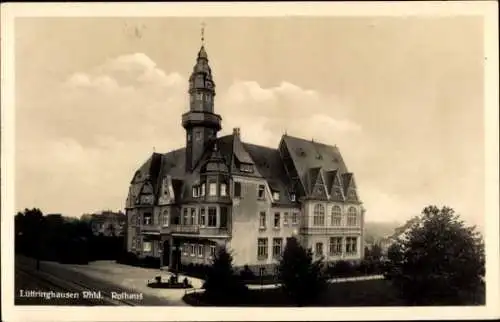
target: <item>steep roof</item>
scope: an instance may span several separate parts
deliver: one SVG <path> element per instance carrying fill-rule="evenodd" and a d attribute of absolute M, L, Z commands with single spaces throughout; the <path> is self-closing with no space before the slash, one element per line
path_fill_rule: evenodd
<path fill-rule="evenodd" d="M 287 135 L 283 135 L 282 139 L 286 145 L 297 169 L 299 176 L 303 177 L 308 169 L 318 167 L 326 171 L 339 169 L 341 173 L 347 172 L 347 168 L 341 155 L 339 149 L 335 146 L 328 145 L 321 143 L 307 140 Z"/>
<path fill-rule="evenodd" d="M 225 164 L 232 175 L 238 175 L 261 178 L 265 179 L 273 192 L 279 192 L 280 199 L 277 203 L 291 204 L 290 194 L 293 184 L 285 169 L 284 162 L 278 149 L 242 142 L 238 130 L 232 134 L 218 138 L 216 142 L 218 149 L 214 153 L 212 145 L 208 146 L 194 173 L 186 173 L 185 168 L 185 148 L 178 149 L 164 154 L 153 153 L 138 170 L 132 181 L 132 191 L 135 196 L 145 181 L 150 181 L 157 196 L 162 178 L 168 176 L 172 177 L 176 199 L 184 192 L 188 194 L 191 188 L 196 182 L 197 174 L 208 159 L 216 159 Z M 300 180 L 304 186 L 307 195 L 312 194 L 316 184 L 324 184 L 326 191 L 331 194 L 336 182 L 346 191 L 351 181 L 352 174 L 348 173 L 340 152 L 337 147 L 286 135 L 281 138 L 289 153 Z M 251 173 L 242 171 L 239 165 L 242 163 L 252 164 L 255 170 Z M 323 176 L 324 182 L 317 181 Z"/>
<path fill-rule="evenodd" d="M 306 192 L 310 193 L 313 189 L 314 182 L 311 181 L 311 176 L 317 176 L 316 173 L 320 171 L 324 173 L 337 170 L 340 173 L 347 173 L 348 171 L 343 159 L 338 148 L 337 147 L 314 141 L 295 137 L 287 135 L 283 135 L 282 140 L 289 152 L 298 175 L 304 187 Z M 325 179 L 328 187 L 332 178 Z"/>
<path fill-rule="evenodd" d="M 271 148 L 247 143 L 243 143 L 243 146 L 255 163 L 256 169 L 267 182 L 273 192 L 278 192 L 280 197 L 279 201 L 276 201 L 277 204 L 289 204 L 292 202 L 290 199 L 289 187 L 291 187 L 291 182 L 287 175 L 280 155 L 278 150 Z"/>

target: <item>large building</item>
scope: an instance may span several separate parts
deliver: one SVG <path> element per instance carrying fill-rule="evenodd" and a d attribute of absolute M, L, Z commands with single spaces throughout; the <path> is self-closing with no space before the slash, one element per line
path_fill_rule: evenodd
<path fill-rule="evenodd" d="M 324 256 L 328 262 L 341 259 L 355 261 L 363 258 L 363 227 L 365 211 L 359 198 L 353 173 L 349 172 L 337 147 L 284 134 L 277 149 L 243 142 L 238 128 L 233 129 L 232 134 L 218 137 L 217 133 L 221 130 L 221 116 L 216 113 L 214 99 L 216 94 L 214 82 L 206 50 L 202 44 L 189 81 L 190 107 L 180 118 L 186 134 L 184 147 L 164 154 L 154 153 L 135 173 L 132 179 L 126 204 L 127 226 L 127 250 L 141 256 L 159 257 L 164 266 L 176 267 L 179 263 L 209 264 L 218 246 L 224 245 L 232 252 L 235 266 L 247 265 L 254 270 L 262 272 L 273 267 L 285 247 L 287 238 L 294 236 L 304 245 L 312 249 L 315 257 Z"/>

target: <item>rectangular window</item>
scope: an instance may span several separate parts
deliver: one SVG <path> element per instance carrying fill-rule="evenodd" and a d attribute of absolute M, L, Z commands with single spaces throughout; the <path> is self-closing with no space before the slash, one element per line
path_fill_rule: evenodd
<path fill-rule="evenodd" d="M 191 252 L 190 253 L 191 256 L 195 256 L 196 254 L 196 248 L 194 244 L 191 244 L 190 247 Z"/>
<path fill-rule="evenodd" d="M 225 196 L 227 195 L 227 185 L 224 183 L 223 182 L 220 186 L 220 196 L 224 197 Z"/>
<path fill-rule="evenodd" d="M 188 225 L 188 209 L 186 208 L 184 208 L 183 212 L 183 216 L 182 225 Z"/>
<path fill-rule="evenodd" d="M 215 183 L 209 183 L 209 196 L 216 196 L 217 194 L 217 184 Z"/>
<path fill-rule="evenodd" d="M 250 164 L 240 164 L 240 171 L 249 173 L 253 172 L 253 166 Z"/>
<path fill-rule="evenodd" d="M 216 227 L 216 208 L 214 207 L 209 207 L 208 210 L 208 227 Z"/>
<path fill-rule="evenodd" d="M 279 193 L 280 192 L 273 192 L 273 200 L 275 201 L 279 201 L 280 196 Z"/>
<path fill-rule="evenodd" d="M 183 255 L 187 256 L 188 255 L 189 245 L 190 244 L 185 244 L 181 246 L 181 248 Z"/>
<path fill-rule="evenodd" d="M 265 229 L 266 227 L 266 213 L 264 212 L 260 212 L 259 217 L 260 229 Z"/>
<path fill-rule="evenodd" d="M 322 256 L 323 254 L 323 243 L 320 242 L 315 244 L 315 255 L 318 256 Z"/>
<path fill-rule="evenodd" d="M 296 201 L 296 197 L 294 193 L 293 192 L 290 196 L 291 201 L 294 202 Z"/>
<path fill-rule="evenodd" d="M 223 206 L 220 209 L 220 228 L 227 228 L 228 220 L 228 208 Z"/>
<path fill-rule="evenodd" d="M 164 226 L 168 226 L 169 224 L 169 215 L 168 210 L 164 210 L 162 218 L 162 225 Z"/>
<path fill-rule="evenodd" d="M 195 225 L 196 212 L 196 208 L 191 208 L 191 214 L 190 223 L 191 225 Z"/>
<path fill-rule="evenodd" d="M 241 183 L 239 182 L 234 182 L 234 197 L 241 197 Z"/>
<path fill-rule="evenodd" d="M 297 225 L 298 223 L 298 213 L 294 212 L 292 215 L 292 225 Z"/>
<path fill-rule="evenodd" d="M 152 248 L 152 243 L 147 241 L 144 241 L 143 244 L 143 251 L 146 252 L 151 252 Z"/>
<path fill-rule="evenodd" d="M 214 258 L 216 254 L 216 246 L 210 246 L 210 258 Z"/>
<path fill-rule="evenodd" d="M 282 251 L 282 238 L 273 238 L 273 258 L 276 258 L 280 256 Z"/>
<path fill-rule="evenodd" d="M 288 225 L 288 218 L 289 214 L 288 212 L 284 212 L 284 216 L 283 220 L 284 218 L 283 223 L 284 225 Z"/>
<path fill-rule="evenodd" d="M 258 253 L 257 255 L 258 259 L 267 259 L 268 255 L 268 244 L 267 246 L 268 239 L 266 238 L 258 238 Z"/>
<path fill-rule="evenodd" d="M 258 188 L 258 197 L 259 199 L 263 199 L 264 198 L 265 186 L 263 185 L 259 185 Z"/>
<path fill-rule="evenodd" d="M 357 254 L 357 237 L 347 237 L 346 240 L 346 253 L 350 255 L 354 255 Z"/>
<path fill-rule="evenodd" d="M 274 216 L 274 227 L 275 229 L 279 229 L 280 227 L 280 213 L 275 213 Z"/>
<path fill-rule="evenodd" d="M 203 206 L 200 210 L 199 219 L 199 225 L 203 227 L 206 225 L 206 211 L 204 207 Z"/>
<path fill-rule="evenodd" d="M 152 217 L 151 213 L 144 213 L 143 220 L 143 224 L 146 225 L 151 225 L 152 223 Z"/>
<path fill-rule="evenodd" d="M 197 191 L 197 187 L 195 185 L 194 187 L 193 185 L 192 192 L 194 198 L 198 197 Z"/>
<path fill-rule="evenodd" d="M 204 182 L 201 186 L 201 196 L 205 196 L 205 184 Z"/>
<path fill-rule="evenodd" d="M 198 257 L 203 257 L 204 249 L 203 245 L 198 245 L 197 251 L 198 249 Z"/>
<path fill-rule="evenodd" d="M 330 256 L 337 256 L 341 254 L 342 250 L 342 237 L 330 237 L 330 248 L 329 252 Z"/>

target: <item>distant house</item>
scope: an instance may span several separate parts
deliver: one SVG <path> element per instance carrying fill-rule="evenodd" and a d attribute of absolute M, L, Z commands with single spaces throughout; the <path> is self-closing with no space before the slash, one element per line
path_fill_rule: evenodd
<path fill-rule="evenodd" d="M 94 235 L 113 236 L 124 236 L 124 229 L 126 221 L 126 217 L 124 213 L 120 211 L 118 212 L 106 211 L 100 212 L 102 213 L 86 214 L 82 215 L 81 219 L 90 223 L 91 228 Z"/>

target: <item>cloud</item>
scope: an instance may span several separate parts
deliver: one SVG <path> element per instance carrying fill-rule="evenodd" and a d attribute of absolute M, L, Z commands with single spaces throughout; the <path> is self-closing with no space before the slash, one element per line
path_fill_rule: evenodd
<path fill-rule="evenodd" d="M 166 73 L 144 53 L 135 53 L 110 59 L 87 71 L 76 71 L 57 86 L 47 84 L 33 96 L 23 97 L 16 109 L 17 119 L 17 197 L 18 209 L 36 205 L 49 212 L 59 212 L 76 216 L 86 212 L 105 208 L 120 209 L 124 204 L 130 179 L 134 172 L 154 150 L 164 152 L 184 146 L 185 134 L 180 122 L 182 113 L 188 110 L 187 76 L 176 72 Z M 240 127 L 243 141 L 276 147 L 283 133 L 338 145 L 351 171 L 355 172 L 370 220 L 397 220 L 410 210 L 419 212 L 425 203 L 408 196 L 424 186 L 433 175 L 439 175 L 443 165 L 420 158 L 419 167 L 402 151 L 392 153 L 390 157 L 380 154 L 380 147 L 389 144 L 371 137 L 359 123 L 344 116 L 349 107 L 336 95 L 322 93 L 287 82 L 281 82 L 275 86 L 265 87 L 255 81 L 237 80 L 226 88 L 218 88 L 215 110 L 223 117 L 223 130 L 221 135 L 231 133 L 233 127 Z M 400 180 L 402 172 L 412 173 L 418 168 L 419 176 L 410 180 Z M 30 182 L 47 182 L 43 189 Z M 430 195 L 422 192 L 422 199 Z"/>

